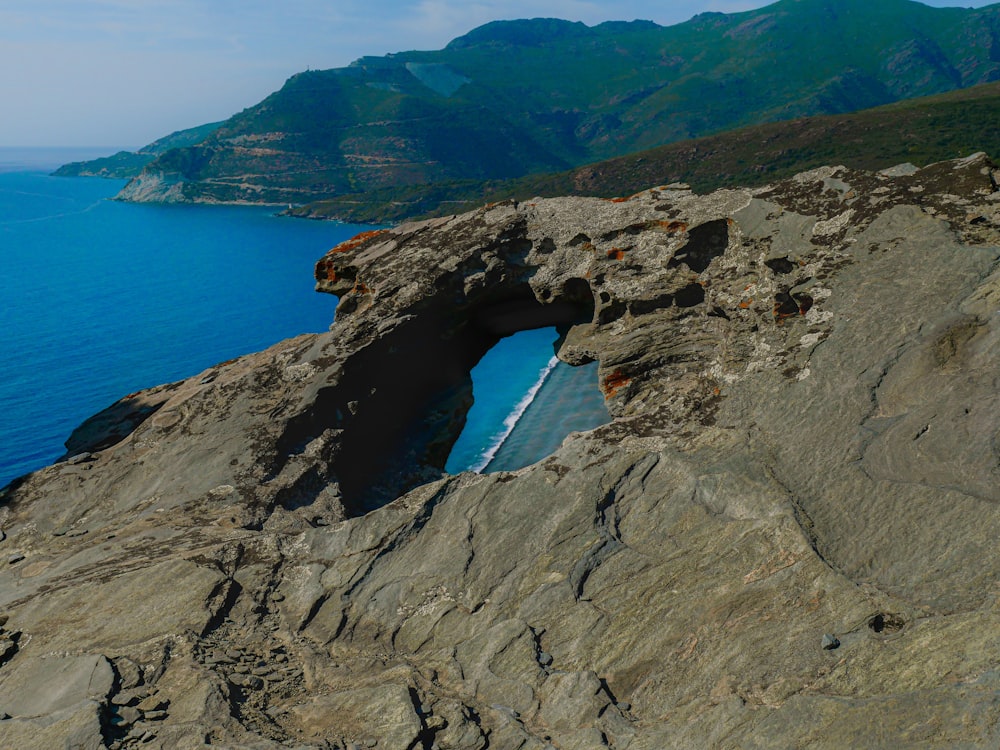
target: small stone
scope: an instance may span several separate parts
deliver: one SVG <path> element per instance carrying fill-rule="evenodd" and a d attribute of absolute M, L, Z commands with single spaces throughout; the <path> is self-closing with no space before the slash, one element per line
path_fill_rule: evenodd
<path fill-rule="evenodd" d="M 79 537 L 88 534 L 90 530 L 84 529 L 74 529 L 67 532 L 66 535 L 68 537 Z"/>
<path fill-rule="evenodd" d="M 271 597 L 270 597 L 272 601 L 276 602 L 280 602 L 284 600 L 285 596 L 281 593 L 276 591 L 277 592 L 272 593 Z"/>
<path fill-rule="evenodd" d="M 71 457 L 66 460 L 66 463 L 72 465 L 77 465 L 94 459 L 93 455 L 89 452 L 82 452 Z"/>
<path fill-rule="evenodd" d="M 163 710 L 157 710 L 145 712 L 144 717 L 146 720 L 153 721 L 157 721 L 165 719 L 167 715 L 167 712 Z"/>
<path fill-rule="evenodd" d="M 206 664 L 213 665 L 219 664 L 226 665 L 230 665 L 234 663 L 234 660 L 229 657 L 224 653 L 220 651 L 213 651 L 206 659 Z"/>
<path fill-rule="evenodd" d="M 66 535 L 71 529 L 67 526 L 63 526 L 55 529 L 51 532 L 53 536 L 58 537 Z"/>
<path fill-rule="evenodd" d="M 137 688 L 142 683 L 143 679 L 142 673 L 138 665 L 132 660 L 124 656 L 114 660 L 115 669 L 119 677 L 121 690 L 124 691 Z M 137 692 L 140 698 L 146 698 L 151 692 L 148 688 L 143 688 Z"/>
<path fill-rule="evenodd" d="M 273 669 L 269 667 L 266 666 L 262 667 L 257 667 L 252 670 L 250 674 L 263 677 L 268 675 L 272 673 Z"/>
<path fill-rule="evenodd" d="M 8 559 L 9 564 L 13 565 L 19 563 L 25 559 L 25 555 L 20 553 L 16 553 L 11 555 Z"/>
<path fill-rule="evenodd" d="M 841 645 L 839 639 L 830 634 L 824 634 L 822 638 L 821 645 L 824 650 L 832 650 L 837 649 Z"/>
<path fill-rule="evenodd" d="M 0 711 L 0 721 L 5 721 L 11 719 L 11 717 L 8 713 Z"/>
<path fill-rule="evenodd" d="M 155 695 L 152 695 L 141 701 L 137 706 L 138 709 L 148 714 L 150 712 L 163 711 L 168 707 L 170 703 L 169 699 L 165 699 Z"/>
<path fill-rule="evenodd" d="M 547 666 L 551 665 L 553 661 L 553 657 L 548 652 L 540 651 L 538 657 L 538 662 L 543 666 Z"/>
<path fill-rule="evenodd" d="M 8 623 L 9 619 L 9 615 L 4 614 L 6 615 L 0 615 L 0 629 L 2 629 Z"/>
<path fill-rule="evenodd" d="M 143 700 L 148 697 L 148 691 L 144 688 L 133 688 L 121 691 L 111 698 L 111 704 L 118 706 L 136 706 Z"/>
<path fill-rule="evenodd" d="M 122 726 L 131 726 L 140 720 L 143 716 L 139 710 L 133 707 L 125 706 L 120 706 L 116 712 Z"/>
<path fill-rule="evenodd" d="M 447 723 L 443 716 L 428 716 L 425 722 L 425 726 L 432 731 L 436 731 L 444 729 L 447 725 Z"/>
<path fill-rule="evenodd" d="M 240 687 L 244 687 L 253 690 L 262 688 L 264 683 L 260 677 L 254 675 L 238 673 L 231 676 L 229 679 L 232 684 Z"/>

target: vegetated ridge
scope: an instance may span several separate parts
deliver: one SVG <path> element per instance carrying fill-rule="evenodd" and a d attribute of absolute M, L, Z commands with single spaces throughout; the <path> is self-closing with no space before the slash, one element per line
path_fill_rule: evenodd
<path fill-rule="evenodd" d="M 138 175 L 145 166 L 162 154 L 172 149 L 193 146 L 201 142 L 219 127 L 222 123 L 216 122 L 174 132 L 155 141 L 134 152 L 120 151 L 110 156 L 87 161 L 67 163 L 52 173 L 56 176 L 92 176 L 116 179 L 129 179 Z"/>
<path fill-rule="evenodd" d="M 836 163 L 859 169 L 880 170 L 906 161 L 921 166 L 947 159 L 965 157 L 979 150 L 1000 154 L 1000 83 L 991 83 L 939 95 L 908 100 L 850 114 L 819 116 L 746 127 L 698 139 L 683 141 L 558 173 L 535 175 L 504 181 L 461 181 L 390 188 L 339 196 L 287 210 L 288 215 L 363 223 L 392 223 L 408 219 L 460 213 L 487 202 L 573 195 L 611 198 L 630 195 L 651 184 L 684 183 L 703 193 L 724 186 L 765 184 L 825 164 Z"/>
<path fill-rule="evenodd" d="M 362 58 L 346 68 L 298 73 L 264 101 L 232 117 L 198 145 L 164 152 L 121 192 L 120 198 L 141 201 L 261 202 L 295 204 L 338 195 L 453 180 L 509 179 L 532 173 L 553 172 L 669 143 L 753 124 L 817 114 L 841 113 L 1000 79 L 1000 5 L 979 9 L 931 8 L 909 0 L 782 0 L 762 9 L 732 14 L 708 13 L 668 28 L 645 21 L 604 23 L 594 27 L 551 19 L 489 23 L 437 50 Z"/>

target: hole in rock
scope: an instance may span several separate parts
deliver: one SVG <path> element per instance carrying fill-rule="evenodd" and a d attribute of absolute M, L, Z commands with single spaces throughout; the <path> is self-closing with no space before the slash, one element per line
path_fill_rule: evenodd
<path fill-rule="evenodd" d="M 727 219 L 721 219 L 708 222 L 691 229 L 688 234 L 688 242 L 675 255 L 668 263 L 668 267 L 676 267 L 682 263 L 686 264 L 693 272 L 700 273 L 706 270 L 713 259 L 723 254 L 727 248 L 729 240 L 729 228 Z"/>
<path fill-rule="evenodd" d="M 775 273 L 784 275 L 789 273 L 795 269 L 795 265 L 786 257 L 779 258 L 773 258 L 764 261 L 764 264 Z"/>
<path fill-rule="evenodd" d="M 875 634 L 889 634 L 899 632 L 905 625 L 905 621 L 900 615 L 893 613 L 879 613 L 869 619 L 868 626 Z"/>
<path fill-rule="evenodd" d="M 519 332 L 550 329 L 542 336 L 545 350 L 539 365 L 523 366 L 521 346 L 515 346 L 502 357 L 503 380 L 511 380 L 517 370 L 529 371 L 527 390 L 540 378 L 540 370 L 553 356 L 554 329 L 564 333 L 574 325 L 593 322 L 596 304 L 589 284 L 584 279 L 572 278 L 541 303 L 523 276 L 492 286 L 456 306 L 446 290 L 441 290 L 437 301 L 374 339 L 355 352 L 347 362 L 337 382 L 317 393 L 309 408 L 287 423 L 268 471 L 269 478 L 283 482 L 281 504 L 299 508 L 336 497 L 348 516 L 362 515 L 389 502 L 412 488 L 442 476 L 474 401 L 472 370 L 498 342 Z M 481 403 L 497 397 L 485 383 L 475 392 Z M 553 368 L 544 391 L 558 393 Z M 523 389 L 510 400 L 507 415 L 526 393 Z M 562 412 L 576 411 L 575 401 L 556 407 Z M 303 459 L 317 471 L 302 470 L 298 465 Z M 597 394 L 596 373 L 591 375 L 592 391 Z M 552 452 L 550 448 L 524 465 Z M 570 384 L 569 391 L 583 389 Z"/>
<path fill-rule="evenodd" d="M 677 307 L 686 308 L 693 307 L 705 301 L 705 292 L 703 287 L 696 283 L 692 283 L 675 292 L 674 300 Z"/>
<path fill-rule="evenodd" d="M 558 334 L 554 327 L 520 332 L 502 340 L 482 358 L 472 372 L 474 403 L 469 412 L 464 430 L 455 445 L 446 465 L 446 470 L 455 473 L 466 470 L 481 471 L 509 471 L 532 464 L 553 452 L 570 432 L 590 430 L 610 420 L 598 383 L 597 362 L 573 367 L 557 360 L 553 353 Z"/>

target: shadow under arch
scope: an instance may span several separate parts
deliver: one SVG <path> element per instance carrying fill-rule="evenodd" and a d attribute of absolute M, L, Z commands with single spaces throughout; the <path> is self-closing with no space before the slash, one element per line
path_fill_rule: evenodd
<path fill-rule="evenodd" d="M 289 422 L 279 442 L 273 477 L 290 458 L 327 430 L 341 431 L 328 450 L 325 462 L 329 476 L 306 477 L 279 502 L 291 508 L 310 504 L 333 480 L 339 484 L 340 500 L 348 517 L 361 515 L 389 502 L 410 489 L 441 476 L 454 443 L 460 435 L 473 400 L 471 370 L 501 338 L 523 330 L 555 326 L 562 336 L 573 326 L 593 321 L 595 303 L 588 282 L 574 278 L 554 294 L 539 294 L 548 300 L 540 302 L 526 282 L 478 295 L 477 299 L 460 308 L 423 310 L 351 355 L 337 384 L 321 390 L 310 409 Z"/>

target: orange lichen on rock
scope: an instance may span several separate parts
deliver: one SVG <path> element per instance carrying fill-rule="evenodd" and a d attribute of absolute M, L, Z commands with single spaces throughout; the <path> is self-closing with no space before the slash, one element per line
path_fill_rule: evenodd
<path fill-rule="evenodd" d="M 625 251 L 621 248 L 613 247 L 607 251 L 607 257 L 610 259 L 618 260 L 620 261 L 624 259 L 624 255 Z"/>
<path fill-rule="evenodd" d="M 810 295 L 803 293 L 799 293 L 792 295 L 785 292 L 776 294 L 773 312 L 774 317 L 777 323 L 781 323 L 788 318 L 798 316 L 804 316 L 812 306 L 814 301 Z"/>
<path fill-rule="evenodd" d="M 352 238 L 341 243 L 330 250 L 328 254 L 347 252 L 357 247 L 372 238 L 388 231 L 387 229 L 381 229 L 377 230 L 371 230 L 359 233 Z"/>
<path fill-rule="evenodd" d="M 601 389 L 606 399 L 614 397 L 620 389 L 627 385 L 631 382 L 631 378 L 625 375 L 621 369 L 616 369 L 602 380 Z"/>
<path fill-rule="evenodd" d="M 688 223 L 681 221 L 658 221 L 657 225 L 664 230 L 670 233 L 684 232 L 688 230 Z"/>
<path fill-rule="evenodd" d="M 647 191 L 639 191 L 641 192 L 625 197 L 616 197 L 607 200 L 612 203 L 622 203 L 627 202 L 641 195 Z"/>
<path fill-rule="evenodd" d="M 335 266 L 332 262 L 322 259 L 316 263 L 315 270 L 315 277 L 317 281 L 323 281 L 334 282 L 338 280 L 338 277 Z"/>
<path fill-rule="evenodd" d="M 744 300 L 739 303 L 738 307 L 741 309 L 746 309 L 750 308 L 754 301 L 752 297 Z"/>

